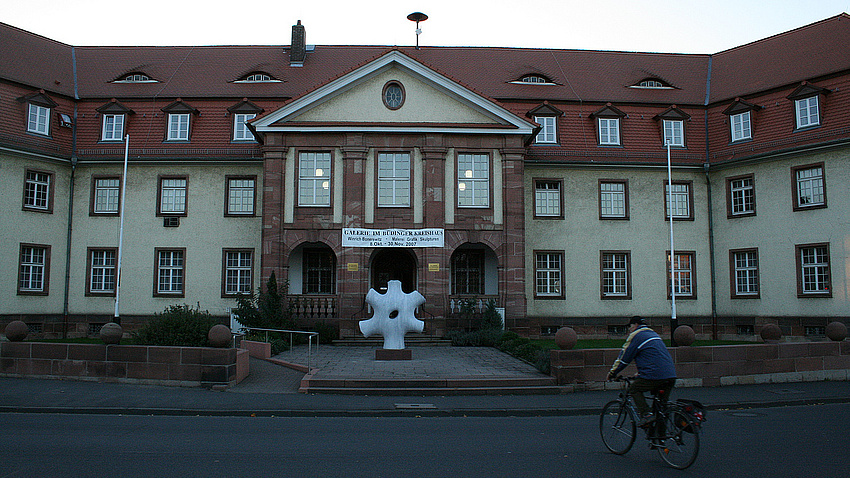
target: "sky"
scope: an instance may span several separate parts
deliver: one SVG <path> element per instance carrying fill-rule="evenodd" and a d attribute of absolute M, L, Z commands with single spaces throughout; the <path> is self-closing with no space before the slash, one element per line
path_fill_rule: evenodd
<path fill-rule="evenodd" d="M 420 46 L 487 46 L 683 53 L 716 53 L 850 11 L 850 0 L 812 0 L 805 2 L 786 0 L 487 0 L 252 0 L 239 2 L 219 0 L 40 0 L 35 3 L 18 0 L 0 0 L 0 21 L 73 46 L 226 45 L 289 45 L 292 25 L 300 19 L 305 26 L 308 45 L 416 45 L 415 24 L 405 18 L 412 12 L 424 12 L 429 18 L 421 24 Z"/>

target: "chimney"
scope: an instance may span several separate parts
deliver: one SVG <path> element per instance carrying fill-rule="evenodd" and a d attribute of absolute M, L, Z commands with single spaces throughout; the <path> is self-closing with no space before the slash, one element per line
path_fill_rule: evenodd
<path fill-rule="evenodd" d="M 297 24 L 292 26 L 292 37 L 290 49 L 290 66 L 297 67 L 303 66 L 306 55 L 306 50 L 305 29 L 300 20 L 298 20 Z"/>

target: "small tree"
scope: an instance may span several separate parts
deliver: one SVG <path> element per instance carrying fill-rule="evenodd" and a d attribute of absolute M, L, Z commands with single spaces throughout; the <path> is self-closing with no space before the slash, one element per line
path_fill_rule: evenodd
<path fill-rule="evenodd" d="M 256 296 L 252 292 L 247 296 L 237 296 L 237 306 L 234 312 L 239 322 L 245 327 L 277 329 L 291 329 L 294 325 L 291 308 L 288 298 L 288 283 L 284 284 L 282 293 L 279 289 L 274 271 L 268 279 L 264 292 L 260 287 Z"/>
<path fill-rule="evenodd" d="M 501 316 L 496 309 L 496 304 L 494 299 L 489 299 L 486 305 L 486 307 L 481 317 L 480 324 L 480 330 L 498 329 L 501 330 L 503 325 Z"/>

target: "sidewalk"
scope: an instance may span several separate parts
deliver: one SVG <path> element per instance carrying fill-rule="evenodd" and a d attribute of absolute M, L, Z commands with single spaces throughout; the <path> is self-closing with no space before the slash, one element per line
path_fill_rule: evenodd
<path fill-rule="evenodd" d="M 240 384 L 225 391 L 160 386 L 63 380 L 0 378 L 0 413 L 67 413 L 234 416 L 546 416 L 596 414 L 602 405 L 616 396 L 616 391 L 585 391 L 560 394 L 506 395 L 370 395 L 308 394 L 296 392 L 305 374 L 273 363 L 251 359 L 251 376 Z M 346 354 L 369 356 L 369 347 L 322 347 L 312 359 L 319 370 L 314 376 L 338 374 L 345 368 L 351 373 L 363 373 L 363 367 L 370 367 L 373 379 L 389 370 L 418 379 L 416 373 L 427 373 L 433 377 L 471 372 L 469 368 L 457 369 L 464 359 L 477 361 L 473 372 L 490 369 L 492 373 L 509 375 L 540 374 L 532 367 L 492 349 L 474 349 L 447 347 L 413 348 L 414 363 L 418 355 L 432 366 L 423 372 L 411 369 L 424 364 L 389 362 L 379 364 L 366 360 L 350 362 Z M 711 409 L 762 407 L 824 403 L 850 403 L 850 388 L 848 382 L 798 382 L 792 383 L 737 386 L 710 388 L 683 388 L 674 390 L 673 396 L 699 400 Z M 437 358 L 427 361 L 424 357 L 432 355 Z"/>

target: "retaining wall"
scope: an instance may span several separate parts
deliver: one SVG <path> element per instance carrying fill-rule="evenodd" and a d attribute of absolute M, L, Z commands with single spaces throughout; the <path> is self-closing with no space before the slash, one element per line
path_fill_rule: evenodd
<path fill-rule="evenodd" d="M 226 387 L 236 385 L 249 374 L 249 356 L 246 350 L 231 348 L 145 346 L 129 345 L 67 344 L 28 342 L 1 342 L 0 347 L 0 376 L 11 377 L 68 378 L 85 380 L 142 383 L 183 386 Z"/>
<path fill-rule="evenodd" d="M 800 342 L 788 343 L 668 348 L 675 362 L 678 378 L 677 386 L 689 387 L 832 380 L 841 381 L 850 380 L 850 339 L 839 342 Z M 581 349 L 577 350 L 551 350 L 551 373 L 559 385 L 587 384 L 589 388 L 605 388 L 607 374 L 621 349 Z M 635 372 L 634 364 L 630 364 L 623 373 L 627 375 Z"/>

